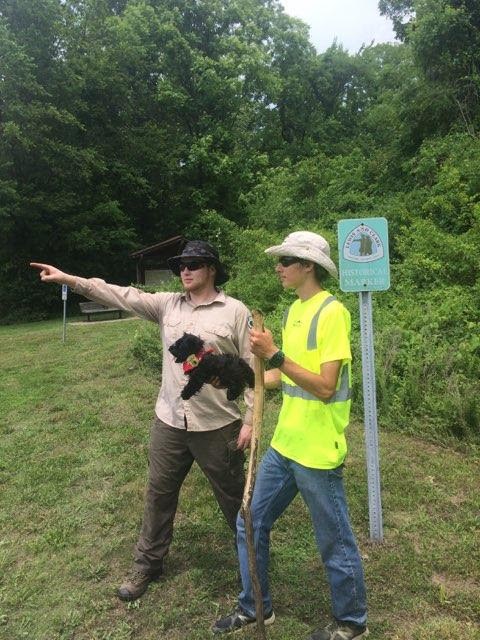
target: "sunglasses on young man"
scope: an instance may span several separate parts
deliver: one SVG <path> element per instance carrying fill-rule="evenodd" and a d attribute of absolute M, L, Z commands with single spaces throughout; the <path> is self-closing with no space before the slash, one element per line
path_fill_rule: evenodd
<path fill-rule="evenodd" d="M 208 264 L 204 261 L 192 261 L 190 262 L 181 262 L 179 265 L 179 271 L 181 272 L 187 269 L 190 271 L 195 271 L 200 269 Z"/>
<path fill-rule="evenodd" d="M 288 256 L 280 256 L 277 263 L 284 267 L 288 267 L 296 263 L 301 263 L 303 262 L 300 258 Z"/>

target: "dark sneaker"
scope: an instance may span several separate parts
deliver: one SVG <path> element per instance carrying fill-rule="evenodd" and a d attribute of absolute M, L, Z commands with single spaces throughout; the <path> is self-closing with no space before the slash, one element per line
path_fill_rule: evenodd
<path fill-rule="evenodd" d="M 256 625 L 256 617 L 251 617 L 242 611 L 241 607 L 237 607 L 234 612 L 218 620 L 217 621 L 212 628 L 213 634 L 230 633 L 239 631 L 246 626 Z M 264 625 L 271 625 L 275 620 L 275 615 L 272 609 L 272 611 L 264 616 Z"/>
<path fill-rule="evenodd" d="M 307 640 L 357 640 L 368 637 L 369 632 L 366 626 L 360 626 L 353 623 L 337 621 L 334 621 L 322 629 L 314 630 Z"/>
<path fill-rule="evenodd" d="M 158 581 L 162 574 L 162 570 L 154 574 L 147 574 L 134 569 L 125 579 L 117 591 L 117 594 L 120 599 L 124 601 L 132 601 L 137 599 L 144 594 L 147 589 L 150 582 Z"/>

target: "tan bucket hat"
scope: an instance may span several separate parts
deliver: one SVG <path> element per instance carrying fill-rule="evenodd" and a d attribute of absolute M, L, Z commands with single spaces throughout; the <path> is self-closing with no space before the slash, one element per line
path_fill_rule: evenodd
<path fill-rule="evenodd" d="M 265 250 L 265 253 L 276 256 L 287 256 L 301 258 L 313 262 L 322 266 L 333 278 L 338 278 L 338 274 L 336 266 L 330 257 L 330 246 L 326 239 L 320 235 L 309 231 L 298 231 L 290 234 L 284 239 L 281 245 L 273 246 Z"/>

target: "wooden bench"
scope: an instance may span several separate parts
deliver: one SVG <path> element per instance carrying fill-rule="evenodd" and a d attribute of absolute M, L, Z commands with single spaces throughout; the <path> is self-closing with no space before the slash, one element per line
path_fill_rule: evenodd
<path fill-rule="evenodd" d="M 79 304 L 80 310 L 82 314 L 86 314 L 89 322 L 91 320 L 90 316 L 93 314 L 112 312 L 115 312 L 119 314 L 118 318 L 121 318 L 122 310 L 106 306 L 102 304 L 95 302 L 90 301 L 88 302 L 80 302 Z"/>

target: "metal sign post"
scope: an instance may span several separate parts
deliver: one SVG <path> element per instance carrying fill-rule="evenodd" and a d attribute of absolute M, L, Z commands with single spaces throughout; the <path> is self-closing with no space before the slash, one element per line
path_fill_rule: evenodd
<path fill-rule="evenodd" d="M 65 284 L 62 285 L 62 289 L 63 313 L 63 335 L 62 342 L 65 343 L 66 341 L 66 309 L 68 290 L 68 286 Z"/>
<path fill-rule="evenodd" d="M 359 292 L 360 321 L 364 405 L 365 436 L 366 448 L 370 533 L 371 540 L 383 541 L 383 527 L 380 478 L 376 394 L 372 309 L 372 292 L 388 289 L 390 285 L 390 277 L 388 243 L 388 224 L 384 218 L 339 220 L 338 229 L 340 280 L 341 291 Z"/>
<path fill-rule="evenodd" d="M 373 333 L 372 308 L 372 293 L 367 291 L 359 293 L 360 311 L 360 321 L 364 406 L 364 414 L 366 449 L 369 506 L 370 538 L 376 541 L 383 541 L 383 524 L 381 498 L 377 418 L 376 403 L 376 390 Z"/>

